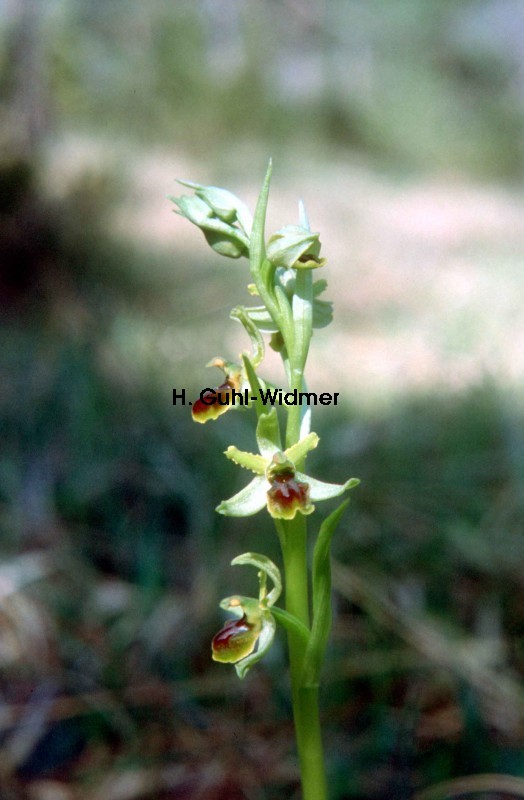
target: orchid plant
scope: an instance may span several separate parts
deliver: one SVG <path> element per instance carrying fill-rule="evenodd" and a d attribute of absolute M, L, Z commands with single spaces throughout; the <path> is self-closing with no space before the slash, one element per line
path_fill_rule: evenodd
<path fill-rule="evenodd" d="M 278 623 L 285 628 L 288 637 L 293 710 L 304 800 L 326 800 L 327 793 L 318 704 L 320 676 L 331 624 L 331 593 L 330 548 L 332 537 L 348 502 L 347 498 L 319 525 L 310 565 L 308 558 L 307 518 L 312 515 L 318 502 L 342 496 L 360 482 L 353 477 L 341 484 L 330 484 L 312 477 L 304 471 L 307 456 L 319 444 L 319 437 L 311 429 L 311 410 L 305 402 L 285 405 L 279 415 L 276 407 L 264 401 L 269 384 L 259 375 L 265 352 L 264 336 L 281 357 L 290 391 L 305 392 L 305 367 L 314 328 L 323 328 L 332 320 L 332 304 L 319 298 L 328 285 L 324 279 L 314 279 L 317 270 L 324 267 L 319 234 L 312 232 L 303 204 L 299 204 L 299 225 L 286 225 L 265 241 L 265 221 L 271 175 L 270 162 L 253 216 L 243 202 L 227 190 L 186 181 L 178 181 L 194 193 L 173 199 L 177 212 L 201 229 L 209 245 L 221 256 L 248 259 L 251 278 L 248 293 L 258 298 L 258 305 L 234 307 L 230 316 L 242 324 L 251 342 L 252 352 L 241 354 L 238 365 L 216 356 L 209 364 L 222 370 L 225 378 L 215 390 L 207 390 L 192 406 L 193 420 L 204 424 L 241 405 L 230 402 L 234 396 L 244 394 L 255 411 L 257 453 L 244 452 L 231 445 L 225 452 L 227 458 L 255 475 L 239 493 L 217 505 L 217 512 L 231 517 L 248 517 L 265 509 L 273 519 L 282 550 L 284 582 L 276 565 L 264 555 L 248 552 L 234 558 L 231 564 L 252 566 L 258 571 L 259 597 L 230 596 L 222 601 L 221 607 L 234 615 L 212 640 L 212 658 L 218 662 L 233 664 L 241 679 L 270 649 Z M 285 609 L 276 605 L 285 584 Z"/>

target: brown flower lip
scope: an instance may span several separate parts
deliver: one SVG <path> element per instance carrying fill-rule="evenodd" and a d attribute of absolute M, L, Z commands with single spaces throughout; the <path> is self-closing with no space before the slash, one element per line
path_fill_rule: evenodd
<path fill-rule="evenodd" d="M 205 422 L 211 419 L 215 419 L 228 410 L 232 393 L 237 389 L 236 385 L 231 381 L 227 380 L 215 390 L 209 390 L 205 392 L 193 403 L 192 410 L 192 416 L 194 421 L 201 422 Z"/>
<path fill-rule="evenodd" d="M 247 621 L 246 614 L 242 618 L 228 621 L 224 626 L 212 639 L 212 654 L 214 660 L 224 663 L 235 663 L 250 654 L 254 650 L 260 631 L 255 628 L 257 627 Z"/>
<path fill-rule="evenodd" d="M 268 501 L 268 506 L 279 516 L 285 518 L 293 518 L 299 509 L 303 513 L 309 511 L 310 506 L 309 487 L 307 483 L 300 481 L 295 478 L 294 473 L 290 471 L 278 474 L 271 480 L 271 486 L 267 493 Z"/>

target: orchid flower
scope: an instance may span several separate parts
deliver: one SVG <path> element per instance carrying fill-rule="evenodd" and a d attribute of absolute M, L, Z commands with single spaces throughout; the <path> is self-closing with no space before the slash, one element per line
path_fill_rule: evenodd
<path fill-rule="evenodd" d="M 259 598 L 254 598 L 235 595 L 221 600 L 220 607 L 235 614 L 237 618 L 229 621 L 212 639 L 212 659 L 222 663 L 233 663 L 240 678 L 244 677 L 249 669 L 262 658 L 273 642 L 276 626 L 275 618 L 270 610 L 281 594 L 282 584 L 280 573 L 275 564 L 265 556 L 253 553 L 246 553 L 234 558 L 231 565 L 240 565 L 249 564 L 259 569 Z M 268 576 L 275 586 L 268 594 L 266 586 Z"/>
<path fill-rule="evenodd" d="M 268 414 L 263 414 L 259 419 L 257 426 L 257 440 L 260 454 L 253 454 L 230 446 L 225 452 L 226 457 L 243 467 L 254 472 L 255 476 L 250 483 L 230 499 L 222 501 L 217 508 L 218 512 L 228 516 L 240 517 L 253 515 L 266 506 L 271 516 L 276 519 L 293 519 L 297 511 L 306 516 L 314 511 L 314 502 L 330 499 L 339 496 L 359 483 L 358 479 L 352 478 L 342 484 L 333 484 L 320 481 L 300 471 L 297 466 L 303 461 L 307 454 L 318 445 L 319 439 L 316 433 L 310 433 L 289 448 L 282 450 L 275 441 L 275 433 L 278 428 L 276 409 L 272 408 Z"/>

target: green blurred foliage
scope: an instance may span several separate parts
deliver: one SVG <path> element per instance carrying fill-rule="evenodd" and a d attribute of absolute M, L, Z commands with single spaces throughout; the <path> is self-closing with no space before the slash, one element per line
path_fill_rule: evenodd
<path fill-rule="evenodd" d="M 136 0 L 126 0 L 124 13 L 122 3 L 54 3 L 45 21 L 46 45 L 55 110 L 62 126 L 76 125 L 99 132 L 125 132 L 144 143 L 169 142 L 171 146 L 191 147 L 196 154 L 248 139 L 270 142 L 270 148 L 291 147 L 298 140 L 314 141 L 317 148 L 361 149 L 388 163 L 418 169 L 446 169 L 467 171 L 491 177 L 513 176 L 522 169 L 523 101 L 519 88 L 524 56 L 519 33 L 522 27 L 521 14 L 512 2 L 406 0 L 334 1 L 316 4 L 237 2 L 157 2 L 146 6 Z"/>

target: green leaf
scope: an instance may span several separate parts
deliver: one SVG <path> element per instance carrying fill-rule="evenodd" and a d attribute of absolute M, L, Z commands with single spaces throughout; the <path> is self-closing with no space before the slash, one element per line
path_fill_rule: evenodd
<path fill-rule="evenodd" d="M 285 628 L 287 632 L 290 632 L 296 635 L 306 647 L 310 637 L 310 632 L 306 625 L 303 623 L 296 617 L 283 609 L 273 606 L 271 611 L 277 622 Z"/>
<path fill-rule="evenodd" d="M 271 264 L 267 261 L 264 238 L 265 232 L 265 223 L 272 169 L 272 162 L 270 159 L 255 211 L 250 243 L 250 268 L 258 293 L 270 315 L 279 330 L 280 324 L 279 311 L 273 295 L 273 269 Z"/>
<path fill-rule="evenodd" d="M 302 685 L 306 687 L 314 687 L 319 685 L 320 673 L 331 628 L 332 620 L 330 547 L 333 535 L 350 500 L 346 500 L 322 522 L 316 542 L 313 557 L 312 580 L 313 618 L 311 634 L 304 658 Z"/>
<path fill-rule="evenodd" d="M 243 359 L 245 373 L 248 379 L 252 396 L 256 398 L 255 403 L 255 407 L 258 419 L 264 414 L 268 412 L 262 399 L 261 390 L 261 385 L 255 371 L 254 367 L 249 358 L 245 353 L 242 357 Z"/>

